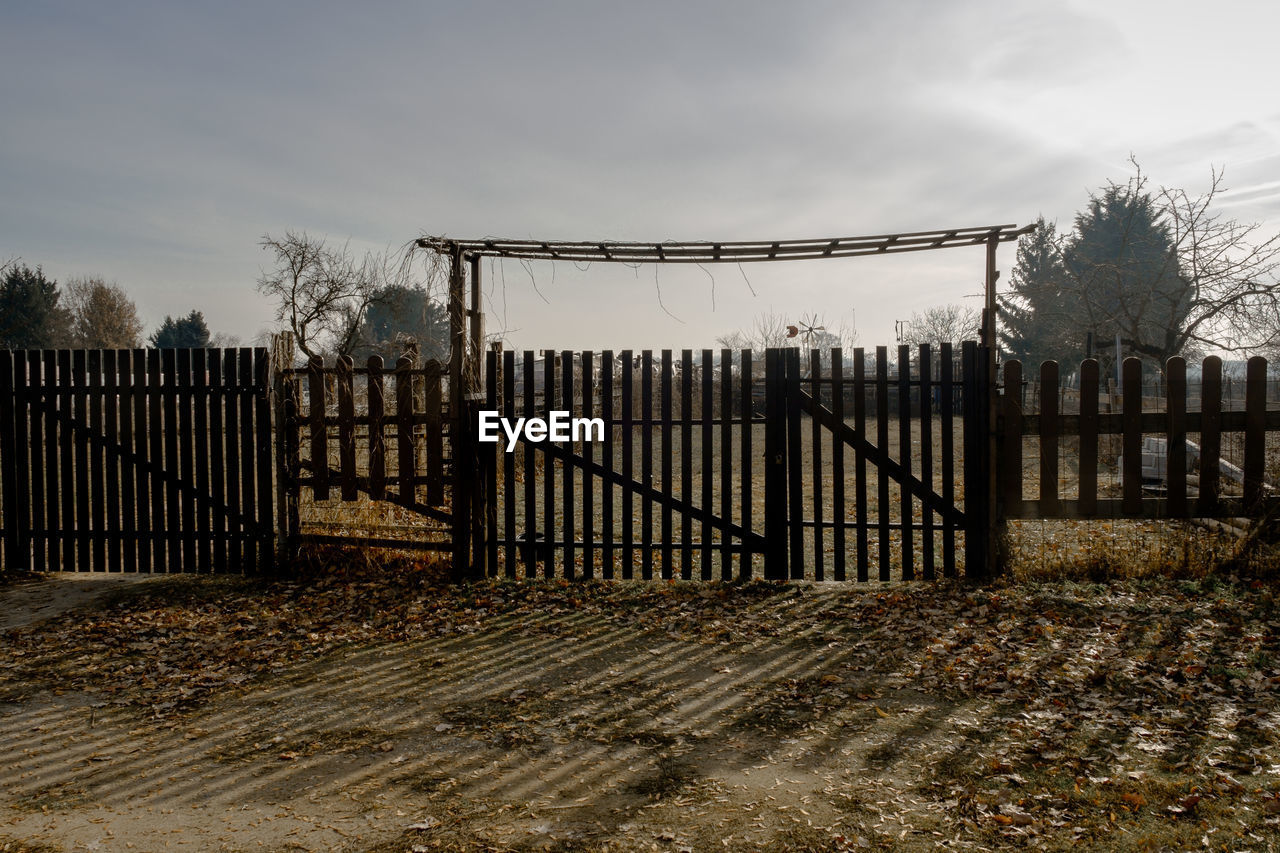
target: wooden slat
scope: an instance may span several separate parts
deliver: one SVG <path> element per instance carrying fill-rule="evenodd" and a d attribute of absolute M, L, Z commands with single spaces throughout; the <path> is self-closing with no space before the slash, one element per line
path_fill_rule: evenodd
<path fill-rule="evenodd" d="M 122 566 L 121 515 L 120 439 L 119 420 L 119 351 L 108 350 L 103 352 L 103 416 L 105 449 L 106 527 L 105 545 L 106 549 L 106 571 L 121 572 Z M 187 442 L 191 441 L 187 433 Z"/>
<path fill-rule="evenodd" d="M 1202 366 L 1200 436 L 1200 489 L 1197 503 L 1199 511 L 1206 517 L 1213 517 L 1217 511 L 1220 488 L 1221 422 L 1222 408 L 1222 360 L 1216 356 L 1210 356 L 1204 359 Z"/>
<path fill-rule="evenodd" d="M 1022 365 L 1018 360 L 1004 362 L 1003 369 L 1003 382 L 1004 386 L 1003 407 L 1004 429 L 1000 476 L 1000 486 L 1003 502 L 1009 512 L 1019 512 L 1023 499 L 1023 450 Z"/>
<path fill-rule="evenodd" d="M 978 349 L 975 341 L 963 341 L 961 352 L 963 427 L 963 457 L 965 536 L 965 573 L 968 578 L 981 578 L 984 571 L 983 560 L 983 490 L 978 484 L 985 480 L 983 465 L 984 444 L 987 438 L 982 428 L 981 417 L 986 401 L 980 398 L 978 384 Z"/>
<path fill-rule="evenodd" d="M 224 427 L 223 434 L 225 450 L 224 463 L 226 475 L 226 492 L 224 502 L 226 508 L 228 549 L 228 568 L 238 572 L 245 571 L 245 542 L 241 514 L 242 509 L 240 471 L 241 443 L 239 439 L 239 420 L 240 400 L 237 392 L 238 370 L 238 349 L 229 348 L 223 351 L 223 382 L 222 393 L 224 404 Z M 324 481 L 328 483 L 327 466 L 327 440 L 319 460 L 325 470 Z M 324 492 L 327 500 L 329 490 L 326 484 Z M 313 435 L 313 453 L 317 450 Z M 323 436 L 324 428 L 322 424 L 319 430 Z"/>
<path fill-rule="evenodd" d="M 752 531 L 752 509 L 754 490 L 752 479 L 752 439 L 753 421 L 752 350 L 743 348 L 740 353 L 741 409 L 740 422 L 741 426 L 739 495 L 742 517 L 741 521 L 743 530 Z M 753 578 L 752 553 L 744 544 L 740 557 L 739 578 L 745 581 Z"/>
<path fill-rule="evenodd" d="M 76 534 L 76 462 L 74 454 L 76 427 L 76 415 L 73 392 L 74 378 L 72 351 L 63 349 L 56 352 L 58 384 L 57 403 L 59 410 L 58 446 L 57 450 L 59 478 L 58 489 L 58 499 L 60 503 L 61 558 L 60 569 L 73 571 L 78 568 L 78 544 Z"/>
<path fill-rule="evenodd" d="M 212 568 L 210 548 L 211 524 L 209 432 L 208 401 L 208 364 L 211 351 L 202 348 L 191 351 L 191 397 L 195 468 L 193 485 L 199 499 L 195 506 L 197 535 L 196 540 L 197 549 L 195 565 L 197 570 L 207 571 Z M 284 426 L 281 424 L 280 439 L 284 439 Z"/>
<path fill-rule="evenodd" d="M 590 579 L 595 577 L 596 548 L 594 476 L 590 472 L 589 467 L 582 470 L 582 498 L 583 566 L 582 577 Z M 584 351 L 581 355 L 581 417 L 589 419 L 594 418 L 594 360 L 592 351 Z M 590 465 L 594 463 L 596 446 L 592 435 L 587 435 L 580 452 Z"/>
<path fill-rule="evenodd" d="M 713 487 L 714 483 L 713 464 L 713 414 L 714 406 L 712 349 L 702 349 L 700 358 L 701 378 L 701 408 L 701 507 L 710 513 L 713 509 Z M 713 548 L 713 527 L 705 519 L 701 526 L 701 542 L 700 579 L 712 580 Z"/>
<path fill-rule="evenodd" d="M 672 434 L 673 428 L 672 409 L 673 354 L 670 349 L 662 349 L 660 360 L 660 403 L 661 473 L 662 489 L 668 493 L 674 493 L 673 485 Z M 670 503 L 662 506 L 661 519 L 661 577 L 666 580 L 672 579 L 673 573 L 673 515 Z"/>
<path fill-rule="evenodd" d="M 87 355 L 89 419 L 88 426 L 89 457 L 91 538 L 92 568 L 95 572 L 107 571 L 106 548 L 106 481 L 103 406 L 103 350 L 93 348 Z"/>
<path fill-rule="evenodd" d="M 523 442 L 524 502 L 523 520 L 524 524 L 522 557 L 526 578 L 536 577 L 536 565 L 541 556 L 537 541 L 538 521 L 536 502 L 537 471 L 533 443 Z M 522 354 L 522 414 L 527 420 L 535 415 L 536 385 L 535 352 L 527 350 Z"/>
<path fill-rule="evenodd" d="M 424 426 L 427 499 L 427 503 L 432 506 L 440 506 L 445 503 L 444 486 L 444 410 L 442 376 L 443 368 L 438 360 L 430 360 L 423 366 L 422 374 L 424 408 L 427 420 Z M 418 452 L 418 443 L 411 425 L 407 431 L 415 451 L 412 455 L 412 482 L 416 484 L 419 478 L 418 467 L 421 463 L 423 454 Z M 412 418 L 414 410 L 414 396 L 410 395 L 409 417 Z M 464 521 L 454 516 L 454 528 Z M 416 486 L 409 490 L 416 501 Z M 450 407 L 461 404 L 450 400 Z"/>
<path fill-rule="evenodd" d="M 483 468 L 485 475 L 483 497 L 483 503 L 482 536 L 477 536 L 478 543 L 483 539 L 484 548 L 485 574 L 490 577 L 498 577 L 497 511 L 498 493 L 497 479 L 499 446 L 495 443 L 486 445 L 481 449 Z M 490 411 L 499 411 L 498 401 L 499 393 L 499 351 L 491 349 L 485 354 L 485 396 L 486 408 Z"/>
<path fill-rule="evenodd" d="M 692 437 L 694 420 L 693 415 L 693 350 L 686 349 L 681 351 L 681 497 L 688 502 L 692 499 L 693 481 Z M 681 579 L 692 580 L 693 552 L 692 518 L 688 513 L 681 513 Z"/>
<path fill-rule="evenodd" d="M 241 514 L 241 526 L 243 542 L 243 560 L 239 571 L 246 572 L 261 566 L 260 539 L 257 528 L 257 497 L 253 419 L 254 397 L 252 390 L 254 384 L 253 349 L 241 347 L 239 354 L 237 393 L 240 400 L 239 438 L 240 452 Z"/>
<path fill-rule="evenodd" d="M 908 474 L 912 472 L 911 414 L 910 395 L 910 347 L 901 344 L 898 349 L 898 385 L 899 457 L 902 470 Z M 915 576 L 913 521 L 913 502 L 910 490 L 902 483 L 899 488 L 901 549 L 902 555 L 902 580 L 913 580 Z"/>
<path fill-rule="evenodd" d="M 788 502 L 791 528 L 788 545 L 789 557 L 789 577 L 793 580 L 804 579 L 803 519 L 804 512 L 803 493 L 802 418 L 799 401 L 801 387 L 800 354 L 798 348 L 789 348 L 784 351 L 785 370 L 787 386 L 786 404 L 787 442 Z"/>
<path fill-rule="evenodd" d="M 612 350 L 604 350 L 601 359 L 601 387 L 602 417 L 605 423 L 605 438 L 602 450 L 604 464 L 609 472 L 615 471 L 614 439 L 615 429 L 614 420 L 614 354 Z M 614 515 L 615 486 L 612 480 L 607 479 L 601 482 L 602 494 L 602 513 L 601 517 L 602 537 L 602 578 L 613 579 L 617 537 L 615 532 Z"/>
<path fill-rule="evenodd" d="M 383 359 L 381 355 L 373 354 L 367 358 L 367 369 L 366 392 L 369 422 L 368 441 L 368 466 L 369 496 L 371 500 L 380 501 L 386 497 L 385 409 L 385 396 Z"/>
<path fill-rule="evenodd" d="M 273 506 L 276 496 L 272 478 L 273 461 L 272 456 L 271 395 L 271 354 L 266 347 L 258 347 L 253 349 L 253 392 L 254 454 L 255 466 L 258 569 L 269 569 L 275 566 L 275 536 Z"/>
<path fill-rule="evenodd" d="M 824 552 L 825 534 L 823 519 L 823 490 L 822 485 L 825 475 L 822 465 L 822 431 L 819 419 L 811 416 L 811 446 L 813 530 L 813 558 L 814 580 L 820 581 L 825 580 Z M 812 349 L 810 353 L 810 376 L 812 380 L 812 396 L 817 406 L 822 404 L 821 387 L 819 383 L 822 374 L 820 350 Z"/>
<path fill-rule="evenodd" d="M 943 341 L 940 345 L 940 373 L 939 406 L 941 410 L 941 460 L 942 497 L 947 506 L 955 506 L 954 408 L 955 404 L 954 383 L 955 367 L 952 343 Z M 955 525 L 944 521 L 942 538 L 943 544 L 943 577 L 952 578 L 956 577 L 955 544 Z"/>
<path fill-rule="evenodd" d="M 1141 410 L 1142 406 L 1141 361 L 1137 357 L 1125 358 L 1122 369 L 1123 389 L 1123 418 L 1124 428 L 1122 442 L 1123 464 L 1123 511 L 1127 514 L 1138 514 L 1141 510 L 1142 499 L 1141 466 Z"/>
<path fill-rule="evenodd" d="M 223 369 L 225 357 L 223 349 L 209 350 L 207 367 L 208 371 L 209 443 L 210 454 L 209 458 L 210 480 L 209 492 L 211 499 L 211 535 L 213 558 L 214 571 L 227 571 L 229 567 L 229 532 L 232 528 L 226 512 L 227 500 L 227 490 L 225 420 L 226 394 Z"/>
<path fill-rule="evenodd" d="M 887 346 L 877 346 L 876 351 L 876 372 L 875 377 L 877 436 L 877 446 L 882 453 L 887 454 L 888 449 L 889 427 L 888 421 L 889 409 L 888 393 L 889 389 Z M 879 581 L 890 581 L 890 500 L 889 479 L 883 471 L 877 470 L 878 496 L 878 531 L 878 557 Z"/>
<path fill-rule="evenodd" d="M 1042 421 L 1047 428 L 1042 430 L 1040 437 L 1040 480 L 1039 499 L 1042 505 L 1056 510 L 1059 499 L 1059 406 L 1059 370 L 1057 361 L 1047 361 L 1042 364 L 1040 377 L 1041 387 L 1041 407 Z"/>
<path fill-rule="evenodd" d="M 641 482 L 644 488 L 641 499 L 641 577 L 645 580 L 652 579 L 653 545 L 653 502 L 649 492 L 653 486 L 652 454 L 653 404 L 653 363 L 651 350 L 641 350 Z"/>
<path fill-rule="evenodd" d="M 19 359 L 14 359 L 14 351 L 0 348 L 0 486 L 3 498 L 3 560 L 0 565 L 7 569 L 29 569 L 26 555 L 21 552 L 19 532 L 20 528 L 20 506 L 28 506 L 29 496 L 26 492 L 26 483 L 20 481 L 18 461 L 19 447 L 17 425 L 19 407 L 16 403 L 19 390 L 15 382 L 15 373 Z"/>
<path fill-rule="evenodd" d="M 563 577 L 571 580 L 576 577 L 576 554 L 575 545 L 576 535 L 575 466 L 568 464 L 562 464 L 562 508 L 561 513 L 564 540 L 563 545 Z M 574 387 L 574 352 L 569 350 L 563 350 L 560 355 L 561 361 L 562 384 L 560 391 L 560 410 L 569 411 L 573 410 Z"/>
<path fill-rule="evenodd" d="M 832 477 L 833 553 L 833 577 L 840 583 L 846 580 L 846 480 L 844 454 L 844 442 L 831 432 Z M 831 348 L 831 410 L 837 422 L 842 424 L 846 421 L 843 351 L 840 347 Z"/>
<path fill-rule="evenodd" d="M 1185 516 L 1187 511 L 1186 444 L 1186 359 L 1176 356 L 1167 361 L 1165 368 L 1166 388 L 1166 409 L 1168 421 L 1167 442 L 1167 496 L 1170 515 L 1180 517 Z"/>
<path fill-rule="evenodd" d="M 62 544 L 60 512 L 62 482 L 59 470 L 59 430 L 64 429 L 65 401 L 60 392 L 61 383 L 57 372 L 57 351 L 46 350 L 41 353 L 43 382 L 41 401 L 45 410 L 43 433 L 43 472 L 44 476 L 48 567 L 60 570 L 66 567 L 62 563 Z"/>
<path fill-rule="evenodd" d="M 555 543 L 555 512 L 556 508 L 555 487 L 555 471 L 553 461 L 550 455 L 544 453 L 543 486 L 543 529 L 545 536 L 545 552 L 543 572 L 545 578 L 550 579 L 554 577 Z M 544 350 L 544 403 L 542 411 L 543 417 L 549 421 L 551 412 L 555 407 L 555 397 L 556 379 L 554 350 Z"/>
<path fill-rule="evenodd" d="M 25 354 L 27 368 L 25 400 L 30 416 L 30 501 L 24 514 L 29 513 L 31 527 L 32 569 L 38 572 L 49 571 L 48 559 L 49 541 L 46 525 L 47 514 L 46 507 L 56 502 L 51 493 L 46 492 L 45 472 L 43 468 L 45 457 L 45 403 L 46 399 L 42 352 L 38 350 L 28 350 Z"/>
<path fill-rule="evenodd" d="M 194 484 L 195 480 L 194 427 L 192 365 L 192 352 L 190 348 L 177 349 L 177 383 L 174 395 L 178 414 L 179 469 L 180 491 L 180 522 L 182 531 L 181 552 L 181 570 L 187 572 L 193 572 L 197 570 L 196 553 L 196 510 Z"/>
<path fill-rule="evenodd" d="M 783 580 L 787 577 L 786 554 L 788 519 L 786 502 L 786 389 L 782 350 L 770 348 L 765 351 L 765 433 L 764 437 L 765 477 L 764 509 L 765 545 L 764 575 L 766 580 Z"/>
<path fill-rule="evenodd" d="M 622 476 L 621 532 L 623 543 L 621 559 L 622 579 L 631 579 L 633 575 L 634 545 L 634 526 L 632 484 L 633 478 L 633 437 L 634 431 L 633 408 L 633 354 L 629 349 L 620 353 L 621 368 Z"/>
<path fill-rule="evenodd" d="M 416 481 L 418 468 L 416 448 L 413 432 L 413 361 L 407 354 L 398 358 L 394 373 L 396 409 L 395 415 L 396 427 L 396 478 L 398 498 L 405 502 L 417 502 Z M 428 504 L 439 505 L 432 498 L 428 487 Z"/>
<path fill-rule="evenodd" d="M 75 531 L 76 547 L 75 569 L 81 571 L 88 571 L 96 568 L 91 559 L 92 537 L 92 526 L 90 513 L 91 501 L 90 483 L 93 465 L 88 438 L 92 426 L 89 419 L 87 357 L 87 350 L 75 350 L 72 354 L 72 366 L 71 373 L 74 397 L 74 415 L 78 428 L 74 430 L 73 440 L 75 445 L 74 479 L 75 483 L 76 519 Z"/>
<path fill-rule="evenodd" d="M 932 379 L 933 363 L 931 345 L 923 342 L 918 349 L 920 431 L 920 479 L 930 490 L 934 490 L 933 455 L 934 448 L 933 427 L 933 392 Z M 922 546 L 921 557 L 924 579 L 932 581 L 935 577 L 934 511 L 926 502 L 922 502 Z"/>
<path fill-rule="evenodd" d="M 1096 359 L 1088 359 L 1081 364 L 1079 454 L 1079 505 L 1087 511 L 1093 512 L 1097 502 L 1098 490 L 1097 470 L 1098 458 L 1099 364 Z"/>
<path fill-rule="evenodd" d="M 317 356 L 311 356 L 308 361 L 308 389 L 309 401 L 308 416 L 310 435 L 310 460 L 312 471 L 312 481 L 313 501 L 327 501 L 329 497 L 329 475 L 327 429 L 324 422 L 326 403 L 326 387 L 323 361 Z M 235 358 L 229 349 L 224 354 L 224 358 Z M 402 497 L 404 492 L 402 484 Z"/>
<path fill-rule="evenodd" d="M 733 493 L 732 416 L 732 351 L 726 348 L 721 350 L 720 373 L 721 392 L 720 405 L 720 481 L 721 495 L 720 516 L 727 523 L 732 520 Z M 733 553 L 731 536 L 721 527 L 720 567 L 721 581 L 729 581 L 733 579 L 732 557 Z"/>
<path fill-rule="evenodd" d="M 866 457 L 864 448 L 860 444 L 855 447 L 855 503 L 857 580 L 865 583 L 869 578 L 869 543 L 867 502 L 868 498 Z M 866 377 L 865 350 L 859 346 L 854 353 L 854 405 L 855 431 L 860 436 L 866 436 Z"/>
<path fill-rule="evenodd" d="M 353 361 L 349 355 L 341 355 L 336 360 L 335 371 L 338 420 L 338 446 L 341 501 L 356 501 L 360 495 L 356 469 L 356 448 Z"/>
<path fill-rule="evenodd" d="M 1243 492 L 1244 504 L 1252 516 L 1257 516 L 1264 488 L 1267 372 L 1267 360 L 1259 355 L 1248 359 L 1246 371 L 1246 421 L 1244 441 L 1243 480 Z"/>
<path fill-rule="evenodd" d="M 503 512 L 503 531 L 505 542 L 503 557 L 505 577 L 513 579 L 517 576 L 516 523 L 516 503 L 518 499 L 515 468 L 516 454 L 509 445 L 505 432 L 502 438 L 503 455 L 503 489 L 491 499 L 501 500 Z M 515 387 L 515 376 L 516 352 L 512 350 L 503 351 L 502 390 L 501 414 L 505 417 L 516 418 Z"/>

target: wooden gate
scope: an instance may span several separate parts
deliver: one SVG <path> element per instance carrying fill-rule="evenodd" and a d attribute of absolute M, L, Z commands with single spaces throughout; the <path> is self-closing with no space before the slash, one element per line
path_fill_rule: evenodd
<path fill-rule="evenodd" d="M 489 353 L 486 407 L 513 423 L 519 418 L 549 421 L 554 410 L 602 423 L 598 439 L 583 431 L 564 442 L 496 436 L 497 443 L 477 443 L 487 533 L 474 574 L 581 578 L 745 579 L 761 572 L 768 579 L 868 580 L 874 564 L 877 578 L 956 575 L 958 549 L 983 538 L 965 533 L 982 515 L 964 510 L 961 464 L 982 461 L 986 435 L 977 416 L 978 348 L 965 343 L 962 376 L 947 344 L 936 358 L 925 345 L 915 359 L 901 347 L 897 375 L 891 379 L 886 349 L 878 348 L 871 375 L 863 349 L 855 350 L 849 376 L 840 350 L 810 353 L 803 371 L 799 349 L 752 351 L 558 352 Z"/>
<path fill-rule="evenodd" d="M 289 543 L 361 545 L 418 550 L 451 551 L 454 533 L 450 494 L 446 486 L 447 411 L 443 393 L 441 364 L 433 359 L 420 366 L 409 356 L 400 357 L 393 370 L 386 370 L 381 356 L 373 354 L 361 368 L 348 356 L 339 357 L 327 368 L 321 359 L 311 358 L 306 368 L 283 369 L 278 374 L 282 441 L 279 449 L 283 484 L 281 520 Z"/>
<path fill-rule="evenodd" d="M 249 571 L 272 564 L 274 542 L 268 352 L 264 349 L 240 349 L 0 351 L 0 479 L 3 483 L 4 568 L 44 571 Z"/>
<path fill-rule="evenodd" d="M 768 417 L 786 423 L 785 438 L 774 452 L 786 461 L 766 488 L 766 539 L 777 554 L 770 577 L 868 581 L 873 576 L 882 581 L 956 576 L 960 565 L 982 565 L 973 548 L 982 546 L 984 515 L 966 499 L 983 495 L 981 475 L 988 445 L 982 414 L 980 347 L 967 341 L 957 364 L 951 344 L 898 348 L 896 362 L 891 364 L 887 347 L 877 347 L 871 361 L 860 347 L 847 365 L 840 351 L 802 353 L 797 349 L 768 352 L 784 380 Z M 964 482 L 977 482 L 979 487 L 966 494 Z"/>

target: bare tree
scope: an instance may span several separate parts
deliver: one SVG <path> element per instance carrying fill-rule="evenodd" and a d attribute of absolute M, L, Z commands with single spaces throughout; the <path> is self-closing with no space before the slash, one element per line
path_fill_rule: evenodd
<path fill-rule="evenodd" d="M 1158 196 L 1177 254 L 1181 274 L 1190 284 L 1190 302 L 1186 320 L 1179 328 L 1171 330 L 1171 353 L 1179 353 L 1189 349 L 1215 349 L 1234 352 L 1280 346 L 1280 282 L 1276 281 L 1280 265 L 1280 233 L 1267 237 L 1259 233 L 1261 223 L 1242 223 L 1212 209 L 1217 196 L 1224 191 L 1222 170 L 1211 168 L 1209 190 L 1195 197 L 1183 189 L 1161 187 Z"/>
<path fill-rule="evenodd" d="M 69 312 L 71 342 L 74 347 L 95 349 L 133 348 L 141 346 L 143 325 L 138 315 L 136 305 L 117 284 L 105 282 L 100 276 L 70 279 L 66 287 L 66 306 Z"/>
<path fill-rule="evenodd" d="M 329 247 L 323 238 L 315 238 L 304 232 L 287 231 L 280 240 L 265 234 L 260 245 L 273 255 L 274 268 L 263 273 L 258 282 L 258 290 L 277 301 L 276 318 L 294 333 L 298 348 L 309 357 L 318 357 L 327 346 L 341 354 L 349 352 L 362 319 L 379 286 L 378 263 L 370 254 L 359 260 L 353 258 L 347 245 L 337 248 Z"/>
<path fill-rule="evenodd" d="M 923 311 L 913 313 L 905 325 L 901 337 L 901 343 L 915 345 L 926 343 L 935 345 L 946 342 L 953 343 L 976 339 L 981 331 L 982 312 L 978 309 L 955 304 L 928 307 Z"/>

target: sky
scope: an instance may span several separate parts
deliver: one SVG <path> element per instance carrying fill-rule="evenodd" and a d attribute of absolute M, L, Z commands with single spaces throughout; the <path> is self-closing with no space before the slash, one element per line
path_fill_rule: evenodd
<path fill-rule="evenodd" d="M 827 238 L 1054 220 L 1066 229 L 1093 189 L 1131 177 L 1133 154 L 1153 184 L 1206 190 L 1211 168 L 1225 169 L 1224 213 L 1280 232 L 1279 5 L 1250 2 L 787 2 L 537 2 L 297 3 L 81 2 L 5 0 L 0 40 L 0 260 L 16 257 L 59 281 L 93 274 L 118 283 L 134 299 L 149 333 L 167 316 L 202 310 L 211 329 L 253 343 L 274 326 L 274 307 L 255 287 L 273 259 L 259 246 L 264 236 L 304 231 L 359 252 L 397 250 L 418 236 L 660 241 Z M 980 307 L 984 257 L 979 247 L 874 258 L 708 267 L 484 263 L 486 329 L 519 348 L 698 348 L 766 313 L 854 328 L 862 345 L 893 343 L 895 321 L 940 303 Z M 1007 282 L 1015 247 L 1006 245 L 998 258 Z"/>

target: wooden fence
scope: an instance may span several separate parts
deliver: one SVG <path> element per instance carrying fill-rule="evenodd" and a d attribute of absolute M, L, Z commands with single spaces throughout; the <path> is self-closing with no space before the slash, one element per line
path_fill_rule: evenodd
<path fill-rule="evenodd" d="M 0 351 L 0 476 L 3 504 L 3 565 L 9 569 L 96 571 L 246 571 L 273 564 L 274 550 L 270 369 L 267 349 Z"/>
<path fill-rule="evenodd" d="M 1164 369 L 1163 397 L 1144 396 L 1141 360 L 1125 359 L 1119 395 L 1101 395 L 1097 360 L 1082 363 L 1078 392 L 1062 390 L 1058 363 L 1046 361 L 1038 375 L 1038 411 L 1024 412 L 1023 367 L 1017 360 L 1004 363 L 999 488 L 1005 518 L 1202 518 L 1259 517 L 1276 492 L 1267 482 L 1268 459 L 1267 436 L 1280 430 L 1280 411 L 1267 411 L 1267 363 L 1261 356 L 1248 360 L 1243 409 L 1224 407 L 1222 361 L 1210 356 L 1203 363 L 1197 410 L 1188 411 L 1187 366 L 1183 358 L 1171 358 Z M 1038 466 L 1028 469 L 1023 460 L 1028 450 L 1038 456 Z M 1111 484 L 1099 485 L 1102 471 L 1111 472 Z M 1036 484 L 1032 497 L 1026 494 L 1026 485 Z M 1151 464 L 1144 475 L 1144 458 Z"/>

